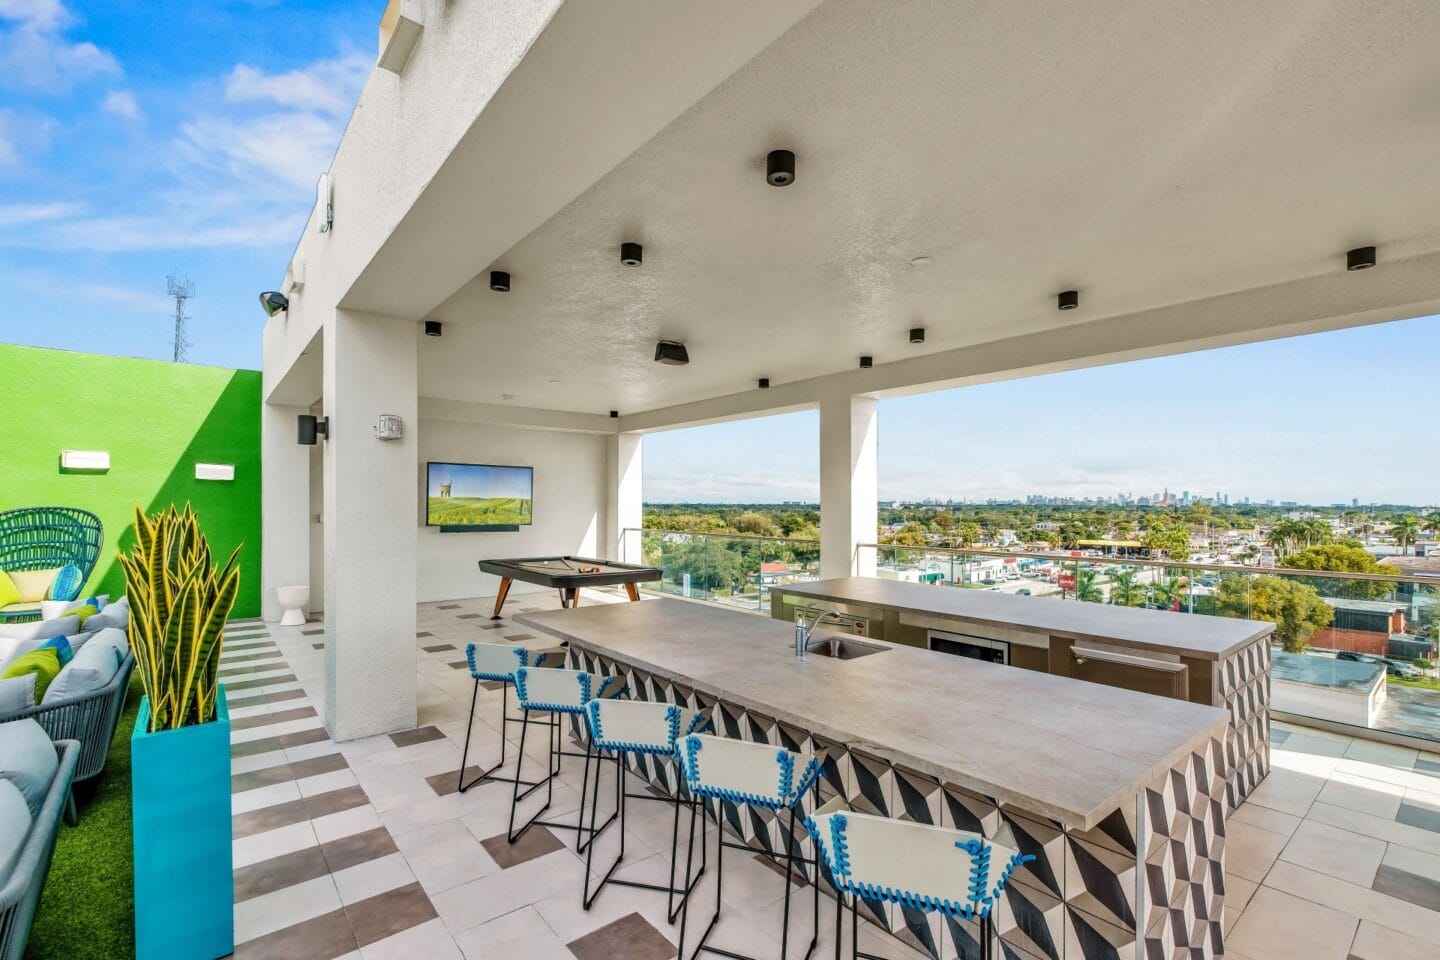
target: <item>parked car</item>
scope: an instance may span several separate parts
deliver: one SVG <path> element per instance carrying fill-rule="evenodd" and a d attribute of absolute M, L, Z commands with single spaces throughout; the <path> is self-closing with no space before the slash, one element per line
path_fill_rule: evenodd
<path fill-rule="evenodd" d="M 1420 678 L 1424 673 L 1412 663 L 1388 657 L 1376 658 L 1387 665 L 1388 675 L 1409 678 Z"/>
<path fill-rule="evenodd" d="M 1015 591 L 1015 595 L 1020 596 L 1032 596 L 1032 591 L 1028 588 L 1021 588 Z"/>
<path fill-rule="evenodd" d="M 994 585 L 998 582 L 993 578 L 986 578 L 981 581 L 982 585 L 990 586 Z"/>

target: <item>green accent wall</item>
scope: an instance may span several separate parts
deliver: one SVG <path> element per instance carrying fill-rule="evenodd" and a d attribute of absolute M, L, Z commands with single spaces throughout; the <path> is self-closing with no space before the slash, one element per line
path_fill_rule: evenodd
<path fill-rule="evenodd" d="M 133 510 L 138 502 L 148 513 L 172 504 L 192 503 L 219 563 L 241 545 L 241 588 L 232 617 L 260 616 L 261 500 L 261 374 L 257 371 L 198 366 L 0 344 L 0 509 L 42 505 L 74 506 L 97 513 L 104 525 L 105 545 L 86 592 L 124 594 L 123 573 L 114 556 L 133 542 Z M 112 468 L 104 474 L 61 474 L 59 460 L 62 449 L 108 451 Z M 230 482 L 195 480 L 195 463 L 234 464 L 235 480 Z"/>

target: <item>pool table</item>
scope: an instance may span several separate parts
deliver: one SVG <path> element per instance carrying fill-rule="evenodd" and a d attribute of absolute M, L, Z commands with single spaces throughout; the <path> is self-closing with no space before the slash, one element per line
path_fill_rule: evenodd
<path fill-rule="evenodd" d="M 637 583 L 660 580 L 663 572 L 658 568 L 590 558 L 567 556 L 483 560 L 478 561 L 480 572 L 492 574 L 501 578 L 491 620 L 501 619 L 501 611 L 513 580 L 557 588 L 564 607 L 578 607 L 579 589 L 586 586 L 597 587 L 623 584 L 631 601 L 639 601 Z"/>

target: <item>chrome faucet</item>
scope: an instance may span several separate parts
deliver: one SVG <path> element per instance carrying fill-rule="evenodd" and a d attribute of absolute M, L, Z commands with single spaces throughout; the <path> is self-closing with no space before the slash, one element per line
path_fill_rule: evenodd
<path fill-rule="evenodd" d="M 800 660 L 806 660 L 809 642 L 815 628 L 828 617 L 835 617 L 838 621 L 843 615 L 838 609 L 832 608 L 813 617 L 807 626 L 806 620 L 807 616 L 815 612 L 814 604 L 808 604 L 796 610 L 795 629 L 795 657 Z"/>

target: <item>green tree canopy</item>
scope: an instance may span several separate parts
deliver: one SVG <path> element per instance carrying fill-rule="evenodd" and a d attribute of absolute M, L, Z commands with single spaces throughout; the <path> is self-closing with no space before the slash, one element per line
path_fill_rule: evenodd
<path fill-rule="evenodd" d="M 1287 556 L 1283 564 L 1288 568 L 1340 572 L 1348 572 L 1398 576 L 1402 573 L 1397 567 L 1378 561 L 1361 547 L 1340 543 L 1332 543 L 1309 548 Z M 1318 591 L 1338 595 L 1337 591 L 1343 591 L 1345 596 L 1358 599 L 1373 599 L 1390 595 L 1397 588 L 1394 582 L 1383 581 L 1343 580 L 1331 578 L 1317 578 L 1304 580 Z"/>
<path fill-rule="evenodd" d="M 1216 612 L 1225 616 L 1268 621 L 1276 624 L 1275 638 L 1281 642 L 1286 652 L 1303 653 L 1311 636 L 1332 622 L 1335 610 L 1322 600 L 1316 590 L 1308 584 L 1272 575 L 1262 575 L 1251 578 L 1243 575 L 1225 576 L 1220 582 L 1215 603 Z"/>

